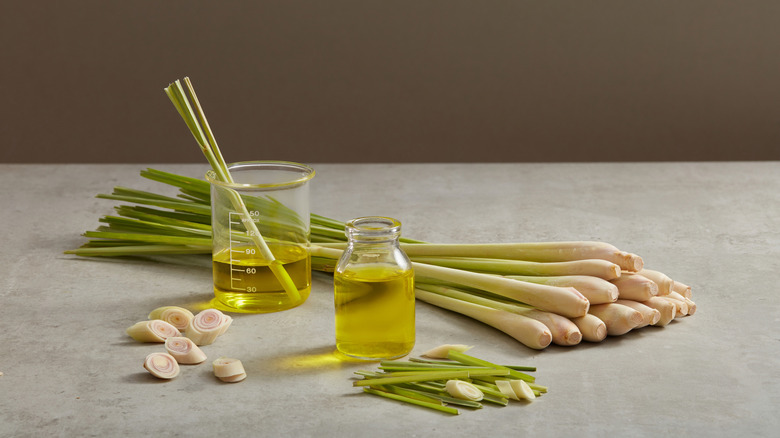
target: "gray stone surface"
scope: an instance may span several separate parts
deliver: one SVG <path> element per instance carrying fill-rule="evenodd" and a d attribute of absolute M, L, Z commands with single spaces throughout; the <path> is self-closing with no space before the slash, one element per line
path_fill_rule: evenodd
<path fill-rule="evenodd" d="M 212 376 L 209 364 L 183 367 L 181 375 L 169 383 L 153 379 L 141 368 L 143 357 L 162 346 L 133 343 L 123 331 L 158 305 L 181 305 L 197 311 L 212 299 L 209 264 L 86 259 L 62 254 L 85 241 L 79 234 L 98 226 L 98 217 L 111 213 L 114 202 L 94 198 L 118 185 L 158 191 L 169 189 L 137 176 L 142 165 L 0 165 L 0 217 L 3 226 L 0 271 L 0 436 L 326 436 L 509 436 L 768 436 L 780 427 L 776 411 L 780 403 L 780 315 L 777 294 L 780 266 L 780 163 L 558 164 L 417 164 L 317 165 L 312 187 L 312 211 L 343 220 L 362 215 L 387 215 L 401 219 L 406 236 L 439 242 L 601 240 L 643 256 L 646 264 L 692 286 L 698 312 L 662 328 L 647 328 L 598 343 L 533 351 L 487 326 L 423 303 L 417 304 L 417 354 L 441 343 L 475 344 L 474 354 L 494 361 L 538 366 L 537 379 L 551 391 L 534 403 L 462 412 L 454 417 L 365 395 L 351 386 L 352 371 L 376 366 L 339 361 L 334 355 L 332 278 L 316 273 L 311 298 L 299 308 L 275 314 L 237 315 L 229 332 L 204 350 L 210 357 L 231 356 L 241 358 L 250 377 L 240 384 L 222 384 Z M 205 165 L 160 165 L 152 167 L 198 177 L 204 173 Z"/>

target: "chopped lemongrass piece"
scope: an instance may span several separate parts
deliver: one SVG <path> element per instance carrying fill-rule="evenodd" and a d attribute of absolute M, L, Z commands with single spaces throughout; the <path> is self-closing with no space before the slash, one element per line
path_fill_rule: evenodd
<path fill-rule="evenodd" d="M 496 384 L 502 394 L 507 398 L 520 401 L 520 397 L 516 394 L 509 380 L 496 380 Z"/>
<path fill-rule="evenodd" d="M 535 393 L 524 380 L 510 380 L 510 384 L 512 389 L 519 399 L 523 399 L 533 401 L 536 397 Z"/>
<path fill-rule="evenodd" d="M 199 364 L 206 360 L 207 356 L 191 339 L 184 337 L 171 337 L 165 340 L 165 347 L 168 354 L 175 358 L 178 363 L 183 364 Z"/>
<path fill-rule="evenodd" d="M 235 383 L 244 380 L 247 376 L 241 361 L 237 359 L 220 357 L 212 363 L 215 376 L 221 380 L 228 383 Z"/>
<path fill-rule="evenodd" d="M 164 306 L 154 309 L 148 316 L 149 319 L 159 319 L 169 323 L 181 331 L 186 329 L 189 325 L 194 316 L 188 309 L 176 306 Z"/>
<path fill-rule="evenodd" d="M 460 414 L 457 409 L 445 406 L 435 403 L 431 403 L 400 395 L 388 392 L 381 391 L 369 388 L 363 388 L 364 392 L 371 394 L 380 396 L 412 404 L 437 410 L 443 412 L 455 415 Z"/>
<path fill-rule="evenodd" d="M 447 358 L 448 350 L 453 350 L 461 352 L 465 352 L 474 347 L 470 346 L 461 344 L 444 344 L 428 351 L 422 354 L 424 356 L 436 359 L 443 359 Z"/>
<path fill-rule="evenodd" d="M 162 343 L 168 338 L 182 336 L 178 329 L 169 323 L 161 320 L 148 320 L 139 322 L 128 328 L 125 332 L 133 339 L 140 342 L 157 342 Z"/>
<path fill-rule="evenodd" d="M 180 369 L 177 362 L 174 357 L 167 353 L 155 352 L 156 353 L 151 353 L 145 358 L 143 366 L 150 373 L 154 376 L 161 379 L 172 379 L 179 375 Z"/>
<path fill-rule="evenodd" d="M 218 180 L 228 183 L 233 183 L 232 177 L 215 139 L 196 94 L 190 79 L 185 76 L 184 81 L 193 104 L 192 107 L 179 79 L 164 89 L 166 93 L 192 133 L 216 175 Z M 248 232 L 263 258 L 268 262 L 268 266 L 292 301 L 299 301 L 300 293 L 281 262 L 276 259 L 260 233 L 239 193 L 231 189 L 227 191 L 233 205 L 248 227 Z"/>
<path fill-rule="evenodd" d="M 396 375 L 388 377 L 365 378 L 361 380 L 354 381 L 352 386 L 371 386 L 414 382 L 465 378 L 469 377 L 468 371 L 438 371 L 434 372 L 420 372 L 398 376 Z"/>
<path fill-rule="evenodd" d="M 470 383 L 462 380 L 452 379 L 446 382 L 445 388 L 448 394 L 449 394 L 453 397 L 465 400 L 478 401 L 483 400 L 484 394 L 477 387 Z"/>
<path fill-rule="evenodd" d="M 198 345 L 209 345 L 213 343 L 217 337 L 223 335 L 232 322 L 232 317 L 226 315 L 220 311 L 212 308 L 213 309 L 206 309 L 198 313 L 191 321 L 184 333 L 186 337 L 190 338 Z"/>

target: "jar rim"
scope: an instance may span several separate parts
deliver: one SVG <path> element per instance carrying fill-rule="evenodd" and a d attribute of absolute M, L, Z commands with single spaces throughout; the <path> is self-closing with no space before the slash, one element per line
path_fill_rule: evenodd
<path fill-rule="evenodd" d="M 366 216 L 353 219 L 346 223 L 345 229 L 346 235 L 356 235 L 374 238 L 385 237 L 392 238 L 396 237 L 400 234 L 402 223 L 396 219 L 382 216 Z"/>

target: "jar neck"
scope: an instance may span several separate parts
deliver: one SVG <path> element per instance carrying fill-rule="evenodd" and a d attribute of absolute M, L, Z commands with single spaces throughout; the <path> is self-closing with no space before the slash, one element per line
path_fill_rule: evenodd
<path fill-rule="evenodd" d="M 360 245 L 376 245 L 397 244 L 401 233 L 401 223 L 395 219 L 384 217 L 373 216 L 354 219 L 346 224 L 345 233 L 349 240 L 349 244 Z"/>

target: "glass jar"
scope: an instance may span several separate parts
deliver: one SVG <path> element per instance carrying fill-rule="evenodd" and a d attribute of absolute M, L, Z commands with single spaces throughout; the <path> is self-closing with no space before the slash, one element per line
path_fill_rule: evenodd
<path fill-rule="evenodd" d="M 384 217 L 361 217 L 348 222 L 345 229 L 349 242 L 335 269 L 334 275 L 336 342 L 337 350 L 350 357 L 371 360 L 381 360 L 401 357 L 411 352 L 415 342 L 415 318 L 414 275 L 411 262 L 400 246 L 401 223 L 395 219 Z"/>

